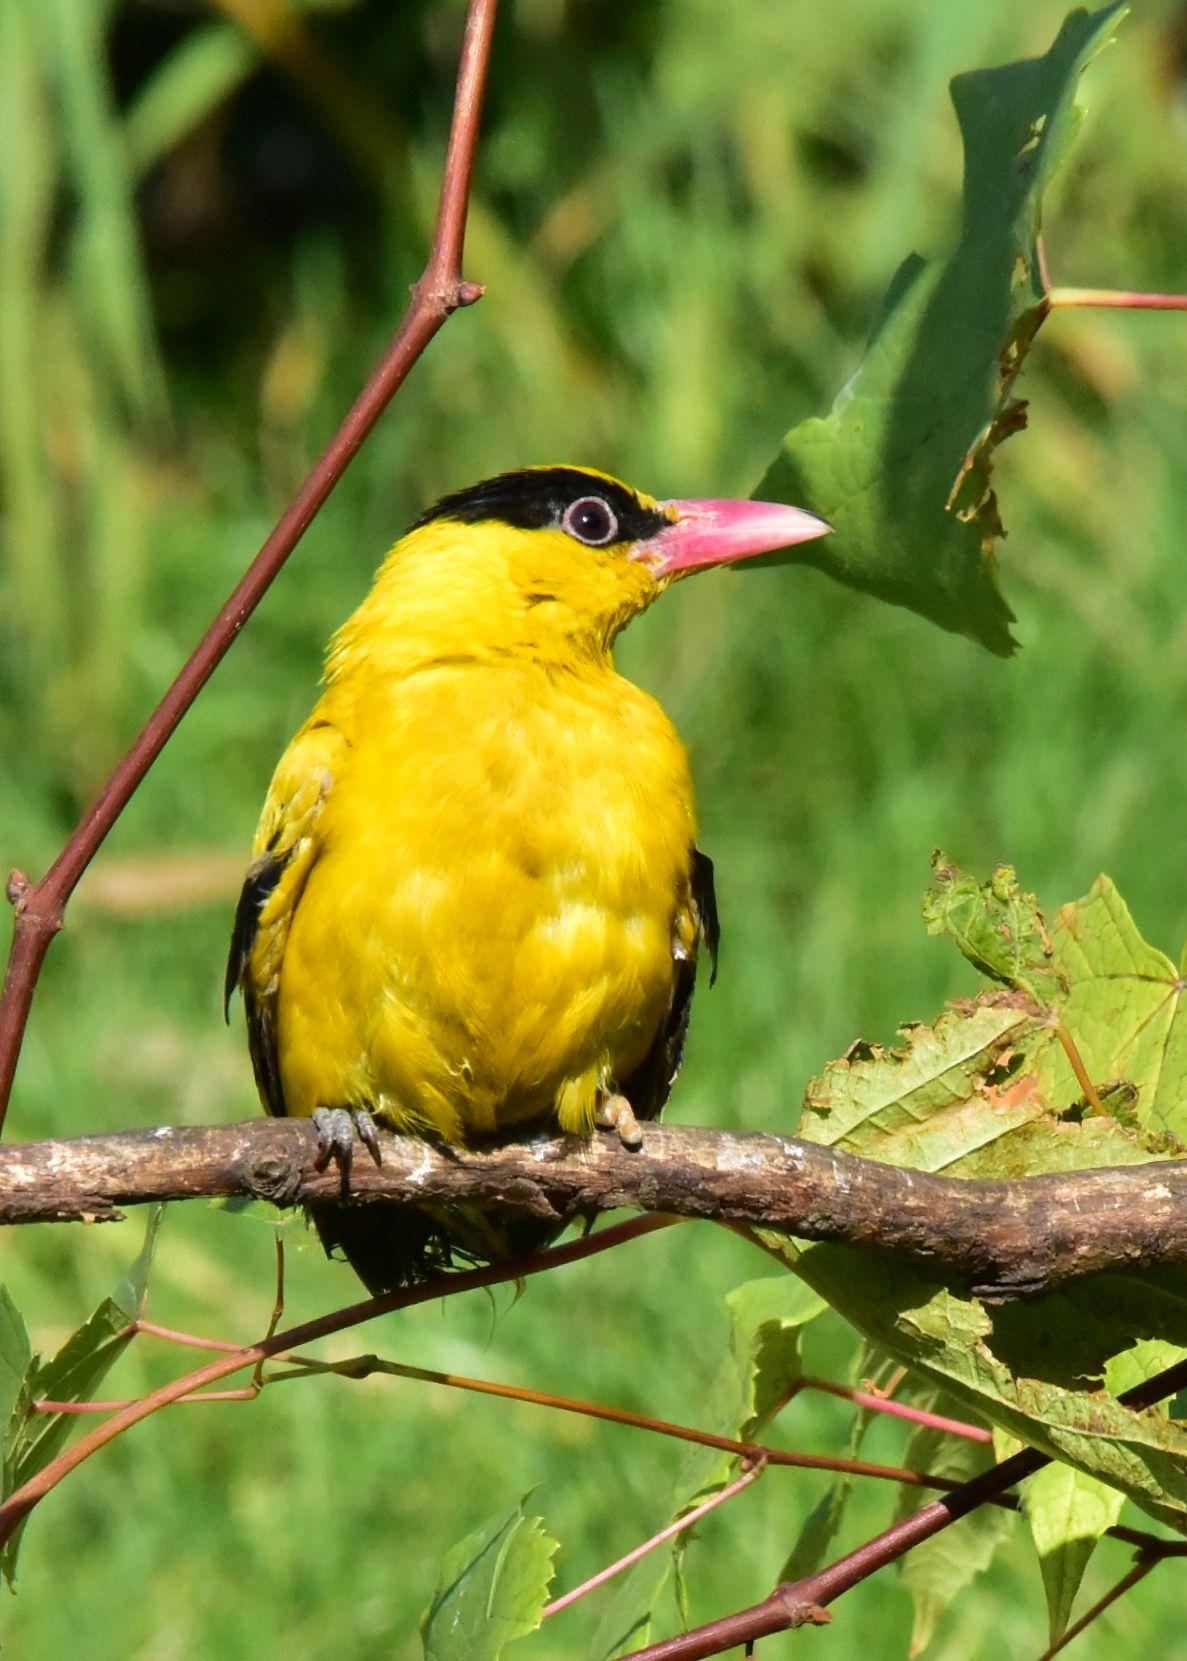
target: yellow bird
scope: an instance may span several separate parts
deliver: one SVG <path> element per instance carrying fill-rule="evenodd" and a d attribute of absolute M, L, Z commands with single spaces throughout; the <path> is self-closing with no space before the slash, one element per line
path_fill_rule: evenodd
<path fill-rule="evenodd" d="M 830 527 L 796 507 L 747 501 L 656 501 L 595 470 L 555 465 L 504 474 L 447 497 L 422 515 L 383 561 L 368 597 L 331 640 L 322 695 L 275 769 L 235 920 L 225 989 L 243 988 L 254 1076 L 267 1112 L 314 1117 L 324 1157 L 337 1156 L 346 1179 L 356 1134 L 379 1159 L 375 1124 L 457 1145 L 532 1126 L 589 1134 L 597 1124 L 614 1125 L 627 1145 L 639 1142 L 638 1120 L 659 1114 L 678 1069 L 700 944 L 716 959 L 717 929 L 711 863 L 699 850 L 687 754 L 661 706 L 614 670 L 615 636 L 679 577 L 820 536 Z M 403 1284 L 449 1262 L 451 1248 L 470 1258 L 494 1258 L 539 1242 L 542 1227 L 464 1208 L 355 1207 L 319 1205 L 313 1215 L 328 1249 L 339 1245 L 372 1291 Z"/>

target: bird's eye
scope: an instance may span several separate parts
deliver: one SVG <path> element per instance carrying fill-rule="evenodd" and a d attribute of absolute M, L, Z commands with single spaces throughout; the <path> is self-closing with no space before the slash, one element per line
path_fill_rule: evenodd
<path fill-rule="evenodd" d="M 580 542 L 593 546 L 603 546 L 613 541 L 619 530 L 617 517 L 604 499 L 594 496 L 577 500 L 566 509 L 560 527 Z"/>

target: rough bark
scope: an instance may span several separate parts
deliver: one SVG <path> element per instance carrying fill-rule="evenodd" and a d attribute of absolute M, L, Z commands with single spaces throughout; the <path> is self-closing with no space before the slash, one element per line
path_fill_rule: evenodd
<path fill-rule="evenodd" d="M 808 1240 L 838 1241 L 881 1254 L 903 1257 L 1001 1295 L 1032 1292 L 1093 1272 L 1187 1263 L 1187 1161 L 1049 1175 L 1007 1182 L 964 1180 L 906 1171 L 789 1138 L 648 1124 L 641 1149 L 628 1151 L 615 1136 L 540 1138 L 465 1151 L 439 1148 L 415 1139 L 383 1136 L 383 1167 L 376 1168 L 361 1150 L 350 1177 L 350 1195 L 358 1204 L 447 1200 L 496 1202 L 544 1220 L 628 1208 L 786 1231 Z M 119 1219 L 122 1207 L 155 1200 L 243 1196 L 285 1207 L 343 1196 L 337 1170 L 317 1170 L 315 1138 L 308 1122 L 255 1120 L 243 1124 L 208 1127 L 170 1127 L 61 1141 L 0 1145 L 0 1223 Z"/>

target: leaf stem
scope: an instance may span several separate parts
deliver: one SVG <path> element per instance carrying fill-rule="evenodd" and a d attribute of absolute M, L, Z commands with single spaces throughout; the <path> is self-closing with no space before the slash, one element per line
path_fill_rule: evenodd
<path fill-rule="evenodd" d="M 297 1356 L 273 1358 L 294 1364 L 293 1372 L 268 1374 L 266 1385 L 317 1374 L 333 1373 L 353 1380 L 383 1373 L 566 1412 L 682 1440 L 769 1465 L 870 1477 L 917 1487 L 945 1490 L 957 1486 L 954 1482 L 908 1468 L 829 1456 L 800 1453 L 740 1440 L 605 1404 L 388 1361 L 371 1354 L 336 1362 L 320 1363 Z"/>

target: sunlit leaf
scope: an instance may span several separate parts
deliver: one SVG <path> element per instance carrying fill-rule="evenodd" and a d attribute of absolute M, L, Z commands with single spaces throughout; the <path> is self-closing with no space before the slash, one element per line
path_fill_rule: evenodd
<path fill-rule="evenodd" d="M 963 872 L 938 851 L 933 856 L 933 885 L 924 898 L 924 920 L 930 934 L 950 937 L 969 961 L 985 976 L 1029 995 L 1039 1007 L 1045 1007 L 1062 990 L 1049 933 L 1035 896 L 1022 889 L 1012 866 L 1000 866 L 984 884 Z"/>
<path fill-rule="evenodd" d="M 4 1446 L 4 1498 L 46 1467 L 60 1453 L 71 1431 L 78 1426 L 77 1414 L 38 1410 L 33 1404 L 42 1400 L 66 1403 L 87 1402 L 133 1336 L 129 1325 L 141 1309 L 162 1209 L 154 1206 L 150 1211 L 143 1248 L 114 1295 L 102 1301 L 81 1328 L 74 1331 L 48 1361 L 29 1354 L 27 1337 L 23 1341 L 26 1364 L 14 1396 Z M 15 1323 L 20 1320 L 5 1293 L 0 1309 L 0 1359 L 8 1382 L 10 1356 L 14 1366 L 22 1351 L 22 1332 Z M 0 1570 L 12 1584 L 24 1524 L 12 1534 L 0 1555 Z"/>
<path fill-rule="evenodd" d="M 1039 1011 L 1024 993 L 999 989 L 947 1009 L 932 1027 L 910 1027 L 901 1050 L 856 1046 L 808 1088 L 800 1135 L 900 1165 L 966 1177 L 1015 1176 L 1153 1161 L 1180 1150 L 1173 1140 L 1149 1130 L 1150 1106 L 1175 1070 L 1177 996 L 1170 961 L 1143 943 L 1113 887 L 1103 878 L 1084 901 L 1063 909 L 1051 934 L 1051 962 L 1058 989 L 1052 1011 Z M 1167 1366 L 1187 1345 L 1187 1274 L 1177 1269 L 1099 1274 L 1038 1297 L 987 1306 L 957 1277 L 947 1281 L 909 1265 L 826 1243 L 808 1246 L 769 1234 L 789 1263 L 872 1341 L 957 1395 L 986 1421 L 1124 1493 L 1158 1519 L 1187 1530 L 1187 1426 L 1159 1407 L 1137 1413 L 1118 1404 L 1115 1394 L 1158 1364 Z M 999 977 L 1034 980 L 1045 958 L 1043 919 L 1008 878 L 994 883 L 961 883 L 959 926 L 943 928 L 963 946 L 985 941 L 966 954 L 987 961 L 1000 943 L 1006 956 L 992 965 Z M 1135 1115 L 1131 1091 L 1116 1086 L 1101 1093 L 1103 1113 L 1088 1114 L 1081 1087 L 1053 1033 L 1060 1016 L 1093 1076 L 1130 1071 L 1140 1092 Z M 1059 1572 L 1070 1586 L 1074 1561 L 1067 1556 Z"/>
<path fill-rule="evenodd" d="M 945 262 L 927 262 L 913 255 L 899 268 L 863 360 L 824 418 L 810 419 L 793 428 L 754 494 L 806 506 L 832 522 L 835 534 L 775 559 L 797 559 L 969 636 L 1001 655 L 1011 652 L 1010 613 L 998 590 L 993 547 L 1002 530 L 990 477 L 995 446 L 1025 424 L 1025 405 L 1013 398 L 1015 381 L 1042 318 L 1044 288 L 1037 245 L 1044 194 L 1069 149 L 1082 117 L 1075 95 L 1082 71 L 1113 33 L 1127 8 L 1117 3 L 1095 13 L 1072 12 L 1046 56 L 957 76 L 950 88 L 966 155 L 960 240 Z"/>
<path fill-rule="evenodd" d="M 922 1654 L 932 1641 L 940 1616 L 974 1578 L 988 1567 L 997 1549 L 1009 1532 L 1013 1519 L 1007 1511 L 986 1504 L 908 1552 L 899 1562 L 899 1573 L 914 1602 L 914 1620 L 909 1652 L 912 1657 Z M 912 1434 L 904 1462 L 913 1469 L 925 1470 L 957 1482 L 966 1482 L 994 1463 L 992 1446 L 922 1426 Z M 917 1488 L 903 1486 L 900 1492 L 899 1517 L 909 1515 L 921 1505 Z M 960 1404 L 936 1391 L 927 1405 L 950 1416 L 959 1411 Z"/>
<path fill-rule="evenodd" d="M 498 1661 L 506 1644 L 536 1629 L 546 1601 L 557 1543 L 544 1532 L 541 1518 L 524 1516 L 526 1497 L 510 1514 L 482 1525 L 464 1538 L 444 1558 L 434 1599 L 421 1621 L 424 1661 Z"/>

